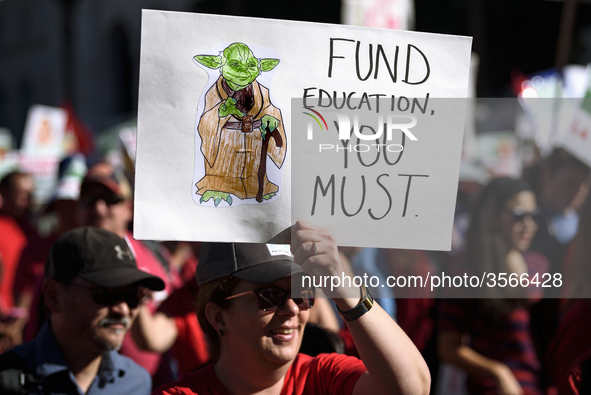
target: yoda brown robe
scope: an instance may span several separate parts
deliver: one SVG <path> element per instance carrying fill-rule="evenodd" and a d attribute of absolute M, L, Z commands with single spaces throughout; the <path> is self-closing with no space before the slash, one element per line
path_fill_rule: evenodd
<path fill-rule="evenodd" d="M 259 127 L 253 127 L 251 132 L 244 132 L 240 129 L 229 129 L 230 125 L 242 122 L 232 115 L 220 118 L 218 113 L 218 109 L 230 95 L 238 99 L 237 108 L 248 115 L 252 116 L 256 126 L 264 115 L 271 115 L 279 121 L 277 128 L 283 142 L 282 147 L 277 147 L 274 139 L 270 138 L 268 143 L 267 154 L 277 166 L 281 167 L 286 155 L 286 138 L 280 110 L 271 104 L 268 89 L 255 81 L 248 87 L 236 92 L 231 90 L 221 76 L 208 91 L 205 98 L 205 109 L 197 127 L 202 140 L 201 150 L 205 158 L 205 175 L 196 185 L 198 194 L 202 195 L 209 190 L 230 193 L 242 199 L 256 197 L 259 188 L 258 175 L 262 144 L 261 132 Z M 278 186 L 268 180 L 265 173 L 264 180 L 263 195 L 279 191 Z M 239 97 L 245 92 L 249 92 L 246 99 Z"/>

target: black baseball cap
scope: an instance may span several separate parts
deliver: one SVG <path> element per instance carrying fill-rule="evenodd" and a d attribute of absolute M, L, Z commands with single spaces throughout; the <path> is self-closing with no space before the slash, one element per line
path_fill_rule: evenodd
<path fill-rule="evenodd" d="M 94 227 L 85 227 L 72 230 L 62 235 L 53 245 L 47 262 L 46 277 L 55 279 L 60 282 L 65 282 L 73 279 L 78 276 L 92 283 L 102 287 L 117 287 L 135 284 L 141 285 L 156 291 L 163 290 L 165 286 L 163 280 L 146 272 L 139 270 L 132 252 L 124 239 L 108 231 Z"/>
<path fill-rule="evenodd" d="M 115 171 L 112 165 L 106 162 L 99 162 L 89 168 L 82 182 L 80 189 L 80 195 L 85 195 L 85 194 L 89 185 L 96 183 L 102 185 L 107 188 L 118 197 L 124 199 L 129 199 L 132 195 L 132 189 L 128 181 L 124 175 Z"/>
<path fill-rule="evenodd" d="M 297 273 L 303 273 L 302 269 L 294 261 L 288 245 L 253 243 L 204 243 L 200 252 L 200 258 L 196 273 L 197 282 L 200 286 L 213 280 L 229 275 L 251 282 L 259 284 L 270 283 Z"/>

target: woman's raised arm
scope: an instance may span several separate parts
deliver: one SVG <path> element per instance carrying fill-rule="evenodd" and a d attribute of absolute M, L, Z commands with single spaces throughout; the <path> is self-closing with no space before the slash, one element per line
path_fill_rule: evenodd
<path fill-rule="evenodd" d="M 430 374 L 427 366 L 419 351 L 405 333 L 385 311 L 375 302 L 368 312 L 346 323 L 368 372 L 360 378 L 354 388 L 353 395 L 370 394 L 404 394 L 413 395 L 428 394 L 430 390 Z M 301 265 L 303 270 L 310 275 L 321 276 L 323 280 L 328 280 L 326 286 L 322 287 L 325 294 L 330 296 L 335 302 L 340 310 L 345 312 L 355 309 L 359 304 L 361 292 L 358 288 L 351 293 L 351 289 L 342 286 L 331 288 L 330 276 L 337 276 L 342 279 L 343 271 L 335 239 L 326 229 L 306 221 L 298 221 L 292 228 L 292 242 L 291 246 L 295 262 Z"/>

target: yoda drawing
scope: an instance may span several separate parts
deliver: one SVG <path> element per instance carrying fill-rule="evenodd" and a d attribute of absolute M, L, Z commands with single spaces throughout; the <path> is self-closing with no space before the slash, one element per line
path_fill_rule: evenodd
<path fill-rule="evenodd" d="M 267 155 L 279 169 L 285 160 L 287 143 L 280 110 L 271 103 L 269 90 L 255 79 L 262 73 L 273 70 L 279 64 L 279 59 L 257 59 L 247 45 L 234 42 L 217 55 L 196 55 L 193 60 L 208 68 L 220 70 L 220 76 L 214 85 L 206 92 L 204 112 L 198 123 L 198 132 L 202 141 L 201 150 L 205 159 L 205 176 L 196 183 L 198 195 L 201 195 L 200 204 L 214 198 L 215 207 L 223 200 L 232 205 L 232 195 L 242 199 L 254 198 L 259 203 L 266 201 L 277 195 L 280 187 L 267 179 L 266 169 Z"/>

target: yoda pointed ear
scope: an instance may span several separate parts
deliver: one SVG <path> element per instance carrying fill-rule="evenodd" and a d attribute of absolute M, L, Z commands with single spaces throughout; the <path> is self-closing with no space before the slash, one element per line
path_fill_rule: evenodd
<path fill-rule="evenodd" d="M 222 62 L 221 61 L 221 56 L 207 55 L 196 55 L 193 59 L 197 62 L 211 69 L 216 69 L 220 68 Z"/>
<path fill-rule="evenodd" d="M 279 59 L 265 58 L 260 60 L 261 66 L 261 70 L 264 72 L 270 71 L 276 67 L 279 63 L 280 61 Z"/>

